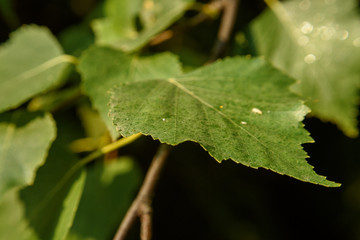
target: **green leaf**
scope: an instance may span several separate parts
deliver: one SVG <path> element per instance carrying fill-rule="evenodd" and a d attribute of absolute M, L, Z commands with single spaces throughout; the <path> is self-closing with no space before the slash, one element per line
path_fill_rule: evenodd
<path fill-rule="evenodd" d="M 54 121 L 49 114 L 29 113 L 19 111 L 12 113 L 8 113 L 0 115 L 0 198 L 9 190 L 32 184 L 35 177 L 35 172 L 39 166 L 43 164 L 46 158 L 48 150 L 56 135 L 56 129 Z"/>
<path fill-rule="evenodd" d="M 56 228 L 55 227 L 54 235 L 52 239 L 57 240 L 63 240 L 67 236 L 75 216 L 75 214 L 77 211 L 78 205 L 80 201 L 80 197 L 82 196 L 83 190 L 85 183 L 86 175 L 84 171 L 82 173 L 77 180 L 75 180 L 70 189 L 66 197 L 63 202 L 62 208 L 63 206 L 63 208 L 59 217 Z"/>
<path fill-rule="evenodd" d="M 97 20 L 93 22 L 93 27 L 96 37 L 96 42 L 101 45 L 109 45 L 124 51 L 133 51 L 142 47 L 154 36 L 168 27 L 182 16 L 186 9 L 193 0 L 174 0 L 170 1 L 166 0 L 107 0 L 105 6 L 105 18 Z M 137 18 L 140 18 L 141 30 L 137 30 Z"/>
<path fill-rule="evenodd" d="M 85 180 L 85 174 L 81 174 L 83 175 L 75 181 L 63 203 L 63 209 L 60 217 L 55 229 L 50 229 L 55 232 L 53 238 L 44 238 L 36 234 L 33 228 L 29 227 L 29 221 L 26 219 L 25 214 L 24 204 L 18 196 L 18 191 L 11 191 L 5 194 L 5 197 L 0 200 L 0 239 L 15 240 L 35 240 L 48 239 L 59 240 L 64 239 L 68 232 L 72 222 L 78 202 L 79 202 Z M 47 212 L 50 216 L 52 209 L 48 208 L 51 212 Z M 46 222 L 40 222 L 37 224 L 46 224 Z M 51 224 L 47 223 L 47 227 Z"/>
<path fill-rule="evenodd" d="M 275 69 L 262 59 L 247 59 L 238 57 L 236 58 L 223 60 L 184 75 L 172 78 L 154 78 L 150 76 L 139 81 L 132 79 L 123 79 L 128 83 L 114 89 L 110 103 L 110 113 L 120 134 L 126 136 L 139 132 L 169 144 L 175 145 L 185 141 L 192 141 L 197 142 L 217 160 L 231 159 L 239 163 L 255 168 L 261 167 L 305 181 L 326 186 L 340 186 L 336 183 L 327 181 L 324 177 L 317 175 L 306 161 L 306 155 L 300 144 L 312 141 L 307 132 L 300 124 L 308 110 L 296 96 L 288 91 L 289 86 L 293 84 L 293 80 Z M 112 71 L 112 75 L 103 75 L 104 79 L 114 76 Z M 119 77 L 121 69 L 117 69 Z"/>
<path fill-rule="evenodd" d="M 28 221 L 24 217 L 24 206 L 18 196 L 18 192 L 14 188 L 14 190 L 7 192 L 0 200 L 0 239 L 15 240 L 37 240 L 39 239 L 35 232 L 28 225 Z"/>
<path fill-rule="evenodd" d="M 259 53 L 264 55 L 273 62 L 275 66 L 281 69 L 290 75 L 300 80 L 300 84 L 294 85 L 293 89 L 306 100 L 306 104 L 312 109 L 314 115 L 325 121 L 333 122 L 349 136 L 354 137 L 358 135 L 357 123 L 356 119 L 357 111 L 359 80 L 360 43 L 359 14 L 356 6 L 357 2 L 353 0 L 335 1 L 326 1 L 308 0 L 306 1 L 289 1 L 282 3 L 273 0 L 270 5 L 273 11 L 267 10 L 253 22 L 251 29 L 254 36 L 255 45 Z"/>
<path fill-rule="evenodd" d="M 58 127 L 58 137 L 50 150 L 48 158 L 46 162 L 37 172 L 34 184 L 21 190 L 19 194 L 19 199 L 24 207 L 24 213 L 22 218 L 26 220 L 29 226 L 36 234 L 41 239 L 57 240 L 64 239 L 72 225 L 73 220 L 80 200 L 85 182 L 85 173 L 79 169 L 78 165 L 76 165 L 79 161 L 75 155 L 69 151 L 68 145 L 74 140 L 82 136 L 81 130 L 69 113 L 65 113 L 60 117 L 56 118 Z"/>
<path fill-rule="evenodd" d="M 81 56 L 79 66 L 79 70 L 83 78 L 84 90 L 90 97 L 94 106 L 99 112 L 107 126 L 113 138 L 117 138 L 118 134 L 113 126 L 112 121 L 108 116 L 109 108 L 108 109 L 109 96 L 108 91 L 115 85 L 120 84 L 128 79 L 135 79 L 139 80 L 149 78 L 166 78 L 175 75 L 179 75 L 181 72 L 181 68 L 180 64 L 175 56 L 169 53 L 165 53 L 154 55 L 147 57 L 140 57 L 133 55 L 129 55 L 119 51 L 110 48 L 100 47 L 92 47 Z"/>
<path fill-rule="evenodd" d="M 60 84 L 63 78 L 63 75 L 69 62 L 74 62 L 74 58 L 67 55 L 63 55 L 61 48 L 57 41 L 47 28 L 33 25 L 29 26 L 24 26 L 10 35 L 10 40 L 0 47 L 0 112 L 8 109 L 17 107 L 35 95 L 45 91 Z"/>
<path fill-rule="evenodd" d="M 74 222 L 74 224 L 70 231 L 68 239 L 111 239 L 114 233 L 130 205 L 141 179 L 140 169 L 131 158 L 123 157 L 115 161 L 97 163 L 88 170 L 87 179 L 83 195 Z"/>
<path fill-rule="evenodd" d="M 79 106 L 78 107 L 77 112 L 80 119 L 85 132 L 86 136 L 92 138 L 100 138 L 105 137 L 103 136 L 107 134 L 107 128 L 98 112 L 91 108 L 90 104 L 86 103 Z"/>

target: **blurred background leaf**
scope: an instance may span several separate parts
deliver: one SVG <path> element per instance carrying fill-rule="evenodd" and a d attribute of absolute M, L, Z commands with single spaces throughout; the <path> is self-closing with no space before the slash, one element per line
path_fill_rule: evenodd
<path fill-rule="evenodd" d="M 47 28 L 34 25 L 23 26 L 10 35 L 10 39 L 0 47 L 0 112 L 12 108 L 17 107 L 35 95 L 43 92 L 58 85 L 62 82 L 66 68 L 70 62 L 75 60 L 71 57 L 63 54 L 62 49 L 57 40 Z"/>
<path fill-rule="evenodd" d="M 182 72 L 181 65 L 176 55 L 169 53 L 162 53 L 149 56 L 139 56 L 131 54 L 127 54 L 119 50 L 117 50 L 107 47 L 101 47 L 93 46 L 82 54 L 78 68 L 81 75 L 85 91 L 91 99 L 94 106 L 99 112 L 111 135 L 115 139 L 119 134 L 114 127 L 112 120 L 109 116 L 109 107 L 110 91 L 114 86 L 123 84 L 125 79 L 134 79 L 138 80 L 150 78 L 158 78 L 169 77 L 180 74 Z"/>
<path fill-rule="evenodd" d="M 96 20 L 93 23 L 93 27 L 96 37 L 96 43 L 100 45 L 109 45 L 124 51 L 133 51 L 142 47 L 158 33 L 168 27 L 182 16 L 190 4 L 194 0 L 174 0 L 170 1 L 164 0 L 135 0 L 131 1 L 115 0 L 109 0 L 105 2 L 104 10 L 105 12 L 105 18 Z"/>
<path fill-rule="evenodd" d="M 0 193 L 0 199 L 9 190 L 33 184 L 37 168 L 43 164 L 47 156 L 50 147 L 56 136 L 56 128 L 55 123 L 49 114 L 35 113 L 28 113 L 24 111 L 18 111 L 10 113 L 4 113 L 0 115 Z"/>
<path fill-rule="evenodd" d="M 285 72 L 299 80 L 299 84 L 293 86 L 294 91 L 301 95 L 311 109 L 314 115 L 324 121 L 334 122 L 347 135 L 355 138 L 358 134 L 356 118 L 358 114 L 357 108 L 359 101 L 360 73 L 359 69 L 360 53 L 360 18 L 357 8 L 357 1 L 353 0 L 333 1 L 319 0 L 294 0 L 282 3 L 277 1 L 268 1 L 271 9 L 267 10 L 252 23 L 251 28 L 255 47 L 259 54 L 263 55 Z"/>
<path fill-rule="evenodd" d="M 127 157 L 121 157 L 121 158 L 104 162 L 96 163 L 88 169 L 86 183 L 83 195 L 80 202 L 79 208 L 76 214 L 73 226 L 72 226 L 68 240 L 84 240 L 95 239 L 93 240 L 111 239 L 132 201 L 140 182 L 141 177 L 139 168 L 131 158 Z"/>
<path fill-rule="evenodd" d="M 359 184 L 360 172 L 360 138 L 348 139 L 331 123 L 323 123 L 314 118 L 305 119 L 305 126 L 316 142 L 309 145 L 305 144 L 305 148 L 311 157 L 308 162 L 315 166 L 316 173 L 328 175 L 331 180 L 343 183 L 341 188 L 330 189 L 299 182 L 287 177 L 262 170 L 253 170 L 230 161 L 225 161 L 221 164 L 213 161 L 203 149 L 196 144 L 190 143 L 183 144 L 174 149 L 156 193 L 154 201 L 154 239 L 205 239 L 214 240 L 239 239 L 294 240 L 313 239 L 331 239 L 360 240 Z M 76 24 L 80 24 L 100 1 L 86 0 L 51 0 L 47 1 L 33 0 L 24 1 L 12 0 L 13 8 L 21 24 L 35 23 L 48 26 L 55 35 Z M 152 53 L 166 50 L 177 51 L 180 56 L 183 48 L 190 49 L 192 53 L 200 53 L 202 60 L 191 64 L 191 58 L 180 57 L 188 65 L 199 67 L 209 53 L 216 37 L 219 23 L 219 19 L 210 19 L 197 26 L 188 27 L 178 32 L 168 41 L 149 47 Z M 0 239 L 36 239 L 36 233 L 26 218 L 24 203 L 15 191 L 10 191 L 0 201 Z M 119 151 L 119 156 L 132 155 L 140 165 L 142 170 L 146 170 L 157 146 L 151 138 L 146 137 Z M 246 27 L 250 20 L 257 16 L 265 6 L 262 0 L 241 1 L 236 25 L 235 32 L 246 32 Z M 81 128 L 75 108 L 71 105 L 69 110 L 59 109 L 55 117 L 61 126 L 75 126 L 68 132 L 77 132 Z M 5 42 L 11 29 L 1 16 L 0 21 L 0 40 Z M 242 44 L 241 54 L 249 53 L 243 47 L 253 47 L 253 39 L 240 37 L 236 40 Z M 85 138 L 84 134 L 80 133 L 62 143 L 69 144 L 75 140 Z M 136 225 L 129 239 L 139 239 Z M 193 16 L 197 13 L 189 10 L 185 15 L 185 19 Z M 65 154 L 62 159 L 73 159 Z M 232 53 L 234 49 L 229 47 L 228 52 Z M 81 38 L 78 46 L 81 47 Z M 325 0 L 330 3 L 335 1 Z"/>

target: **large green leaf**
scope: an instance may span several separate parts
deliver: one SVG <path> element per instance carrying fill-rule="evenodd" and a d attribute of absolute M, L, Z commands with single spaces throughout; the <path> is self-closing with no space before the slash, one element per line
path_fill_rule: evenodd
<path fill-rule="evenodd" d="M 61 82 L 64 73 L 69 62 L 73 61 L 72 57 L 63 54 L 60 46 L 57 41 L 47 28 L 33 25 L 29 26 L 24 26 L 10 35 L 10 40 L 0 47 L 0 111 L 16 107 L 23 103 L 30 98 L 35 95 L 57 85 Z"/>
<path fill-rule="evenodd" d="M 56 129 L 55 124 L 50 115 L 46 114 L 30 113 L 19 111 L 12 113 L 8 113 L 0 115 L 0 198 L 8 191 L 12 189 L 32 184 L 34 180 L 36 171 L 39 166 L 43 164 L 47 155 L 48 150 L 56 135 Z"/>
<path fill-rule="evenodd" d="M 111 239 L 115 231 L 122 219 L 131 203 L 135 192 L 140 182 L 140 169 L 131 158 L 123 157 L 115 161 L 110 161 L 103 163 L 97 163 L 88 170 L 86 183 L 83 195 L 72 227 L 68 239 L 92 239 L 96 240 Z"/>
<path fill-rule="evenodd" d="M 182 73 L 181 72 L 181 67 L 176 57 L 169 53 L 165 53 L 154 55 L 147 57 L 140 57 L 126 54 L 122 52 L 110 48 L 92 47 L 82 55 L 79 65 L 79 71 L 82 73 L 85 92 L 91 97 L 94 107 L 99 111 L 114 139 L 118 136 L 110 118 L 108 116 L 108 109 L 109 96 L 108 92 L 114 85 L 121 84 L 124 79 L 161 78 L 165 78 Z"/>
<path fill-rule="evenodd" d="M 79 124 L 71 114 L 67 113 L 61 116 L 56 118 L 58 129 L 58 137 L 49 152 L 48 158 L 46 162 L 37 172 L 34 184 L 20 191 L 19 199 L 24 207 L 24 213 L 23 218 L 27 221 L 29 226 L 37 235 L 41 239 L 49 239 L 57 240 L 65 238 L 72 224 L 78 206 L 85 182 L 85 172 L 80 170 L 77 164 L 79 160 L 69 149 L 69 144 L 74 140 L 83 136 L 81 130 L 78 125 Z"/>
<path fill-rule="evenodd" d="M 56 227 L 55 227 L 52 239 L 55 240 L 64 240 L 68 234 L 78 208 L 79 203 L 82 195 L 85 183 L 86 176 L 85 171 L 82 171 L 81 175 L 73 182 L 66 196 L 63 201 L 62 206 L 62 210 L 57 221 Z M 48 228 L 45 229 L 49 232 Z"/>
<path fill-rule="evenodd" d="M 316 174 L 306 160 L 306 155 L 300 144 L 312 141 L 307 131 L 302 128 L 301 122 L 308 109 L 296 96 L 288 91 L 289 86 L 293 84 L 293 80 L 277 70 L 260 58 L 248 59 L 238 57 L 220 61 L 187 74 L 172 78 L 155 78 L 151 77 L 140 79 L 122 79 L 125 84 L 114 89 L 110 103 L 111 115 L 120 134 L 126 136 L 139 132 L 169 144 L 175 145 L 185 141 L 192 141 L 200 143 L 216 160 L 221 161 L 227 159 L 255 168 L 261 167 L 305 181 L 328 186 L 338 186 L 338 184 L 328 181 L 323 177 Z M 111 74 L 103 75 L 103 79 L 111 77 L 117 72 L 120 77 L 122 69 L 113 69 Z"/>
<path fill-rule="evenodd" d="M 348 136 L 354 137 L 358 134 L 356 117 L 357 113 L 357 96 L 359 84 L 360 41 L 359 16 L 356 5 L 357 1 L 353 0 L 335 1 L 304 0 L 302 1 L 289 1 L 282 3 L 275 1 L 269 1 L 273 11 L 266 11 L 254 21 L 251 28 L 254 35 L 255 46 L 259 53 L 264 55 L 278 67 L 292 76 L 300 80 L 300 84 L 294 86 L 294 90 L 302 96 L 315 115 L 325 121 L 330 121 L 337 124 Z"/>
<path fill-rule="evenodd" d="M 105 6 L 105 18 L 94 21 L 93 26 L 96 37 L 96 42 L 101 45 L 109 45 L 127 51 L 133 51 L 143 46 L 156 34 L 165 29 L 182 16 L 187 6 L 194 0 L 174 0 L 170 1 L 166 0 L 107 0 Z M 142 30 L 137 30 L 136 19 L 139 17 Z"/>

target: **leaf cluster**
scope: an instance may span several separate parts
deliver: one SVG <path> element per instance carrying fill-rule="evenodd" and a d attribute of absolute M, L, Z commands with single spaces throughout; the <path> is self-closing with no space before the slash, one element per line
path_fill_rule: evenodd
<path fill-rule="evenodd" d="M 116 149 L 128 144 L 141 135 L 150 136 L 155 141 L 175 146 L 189 141 L 198 144 L 216 161 L 230 160 L 256 169 L 262 168 L 306 182 L 334 188 L 340 185 L 316 173 L 307 160 L 307 155 L 302 144 L 314 142 L 302 122 L 308 114 L 335 124 L 349 137 L 357 137 L 358 93 L 359 87 L 360 33 L 357 27 L 359 22 L 354 0 L 338 1 L 295 0 L 284 2 L 266 0 L 268 8 L 251 21 L 237 17 L 240 23 L 225 53 L 228 57 L 206 65 L 206 60 L 212 55 L 207 38 L 215 42 L 214 34 L 221 11 L 213 7 L 213 2 L 203 3 L 192 0 L 107 0 L 100 3 L 80 24 L 71 26 L 56 36 L 46 26 L 24 25 L 15 30 L 0 49 L 0 239 L 110 239 L 125 212 L 142 177 L 134 152 L 145 148 L 144 137 L 131 145 L 135 150 L 121 152 Z"/>

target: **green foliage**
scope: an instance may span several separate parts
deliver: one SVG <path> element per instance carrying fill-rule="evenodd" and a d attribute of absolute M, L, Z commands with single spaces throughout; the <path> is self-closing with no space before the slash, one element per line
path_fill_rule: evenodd
<path fill-rule="evenodd" d="M 8 191 L 17 188 L 32 184 L 35 177 L 35 172 L 38 167 L 44 163 L 49 148 L 56 135 L 56 131 L 54 122 L 49 114 L 26 113 L 21 111 L 10 113 L 5 113 L 0 115 L 0 198 Z M 26 145 L 26 149 L 22 147 Z"/>
<path fill-rule="evenodd" d="M 68 239 L 107 239 L 111 239 L 113 230 L 116 228 L 124 215 L 127 208 L 130 204 L 130 197 L 138 186 L 140 178 L 140 173 L 132 158 L 124 157 L 120 159 L 105 164 L 98 163 L 88 170 L 87 179 L 83 194 L 75 219 L 74 224 L 71 229 Z"/>
<path fill-rule="evenodd" d="M 182 73 L 180 64 L 175 56 L 168 53 L 164 53 L 148 57 L 140 57 L 133 55 L 129 55 L 119 51 L 109 48 L 92 47 L 82 55 L 79 65 L 79 70 L 83 77 L 84 88 L 86 92 L 92 100 L 95 107 L 97 108 L 105 122 L 111 134 L 115 138 L 118 136 L 110 118 L 108 118 L 108 104 L 110 95 L 109 90 L 115 85 L 121 84 L 126 79 L 135 79 L 140 80 L 148 78 L 165 78 Z M 104 61 L 109 64 L 103 65 Z M 102 83 L 99 85 L 99 80 Z"/>
<path fill-rule="evenodd" d="M 295 78 L 300 80 L 300 84 L 293 86 L 294 91 L 300 94 L 316 116 L 325 121 L 330 121 L 337 124 L 348 136 L 356 137 L 358 133 L 356 117 L 357 117 L 358 93 L 360 84 L 358 63 L 360 59 L 360 31 L 358 27 L 360 22 L 355 0 L 333 1 L 320 1 L 313 0 L 304 2 L 294 1 L 288 1 L 283 4 L 276 2 L 271 5 L 272 11 L 268 10 L 253 22 L 252 29 L 257 50 L 264 55 L 278 67 Z"/>
<path fill-rule="evenodd" d="M 69 62 L 73 61 L 72 57 L 63 54 L 62 50 L 54 36 L 46 28 L 33 25 L 31 26 L 24 26 L 12 34 L 9 41 L 0 48 L 0 111 L 7 110 L 18 106 L 37 94 L 56 86 L 60 84 L 62 80 L 62 76 Z"/>
<path fill-rule="evenodd" d="M 156 79 L 149 75 L 146 79 L 124 78 L 119 81 L 129 83 L 114 89 L 110 103 L 114 123 L 121 135 L 127 136 L 140 132 L 166 143 L 175 145 L 185 141 L 192 141 L 200 143 L 213 157 L 219 161 L 230 158 L 237 162 L 256 168 L 262 167 L 303 180 L 328 186 L 336 186 L 315 174 L 305 160 L 306 155 L 299 145 L 312 140 L 299 124 L 308 110 L 288 89 L 293 80 L 285 76 L 260 59 L 233 58 L 218 62 L 190 73 L 172 78 Z"/>
<path fill-rule="evenodd" d="M 62 124 L 69 124 L 65 121 L 58 126 L 59 133 L 57 138 L 51 148 L 46 162 L 42 167 L 38 169 L 34 183 L 19 191 L 12 191 L 5 197 L 1 199 L 0 210 L 1 233 L 5 237 L 2 239 L 64 239 L 70 227 L 69 222 L 72 222 L 82 191 L 85 179 L 84 172 L 80 176 L 79 171 L 66 179 L 64 177 L 71 168 L 77 161 L 76 157 L 68 151 L 66 142 L 79 132 L 72 129 L 70 124 L 68 128 Z M 6 209 L 17 209 L 15 214 Z M 28 141 L 36 142 L 32 139 Z"/>
<path fill-rule="evenodd" d="M 109 45 L 123 50 L 124 51 L 134 51 L 147 44 L 149 40 L 161 31 L 165 29 L 182 16 L 187 7 L 193 0 L 174 0 L 170 1 L 164 0 L 135 0 L 131 1 L 115 0 L 110 0 L 105 3 L 105 18 L 94 21 L 93 26 L 96 37 L 96 42 L 100 45 Z M 141 25 L 139 31 L 137 24 Z M 139 22 L 137 22 L 137 18 L 139 18 Z"/>
<path fill-rule="evenodd" d="M 132 200 L 142 178 L 139 163 L 147 167 L 157 141 L 186 150 L 186 141 L 198 144 L 223 166 L 232 162 L 221 163 L 227 159 L 256 169 L 262 168 L 306 182 L 334 188 L 340 185 L 318 174 L 308 162 L 302 145 L 314 142 L 302 122 L 309 112 L 322 120 L 336 123 L 346 135 L 354 137 L 358 134 L 357 123 L 360 47 L 359 16 L 353 0 L 339 1 L 329 0 L 267 1 L 270 7 L 251 22 L 239 18 L 235 30 L 240 31 L 239 25 L 250 27 L 251 39 L 237 39 L 265 57 L 241 56 L 228 57 L 200 67 L 211 55 L 207 42 L 217 42 L 212 38 L 218 30 L 217 13 L 214 6 L 191 0 L 107 0 L 97 5 L 79 24 L 68 26 L 56 37 L 47 28 L 34 25 L 24 25 L 10 35 L 9 40 L 0 46 L 0 239 L 41 240 L 93 240 L 111 239 Z M 149 136 L 133 143 L 130 136 L 138 133 Z M 246 49 L 230 44 L 226 53 L 234 52 L 234 47 L 244 54 Z M 6 18 L 16 24 L 17 18 L 13 10 Z M 199 160 L 189 152 L 183 151 L 181 157 Z M 227 205 L 221 202 L 219 209 L 213 209 L 218 214 Z M 131 145 L 119 150 L 123 145 L 115 145 L 122 141 Z M 201 189 L 205 180 L 195 188 Z M 205 209 L 212 208 L 210 200 Z M 207 17 L 214 20 L 203 23 Z M 3 6 L 10 2 L 2 1 Z"/>

